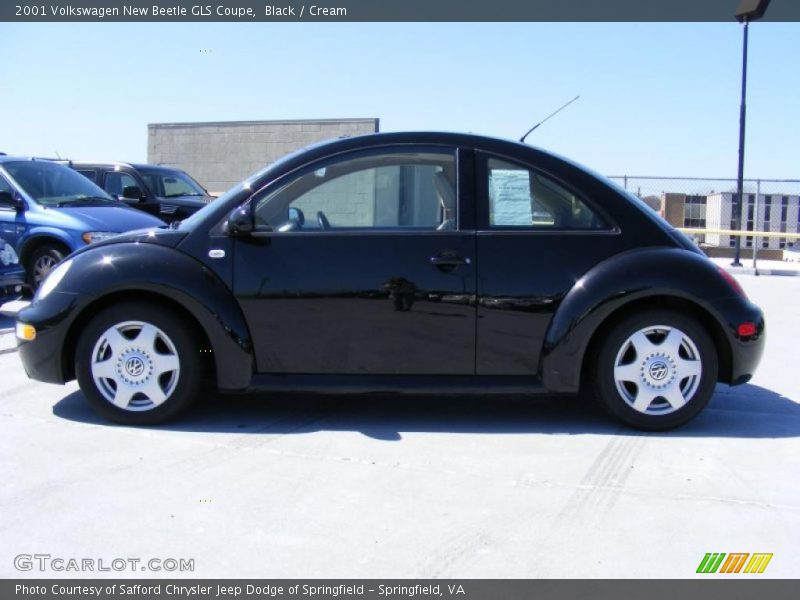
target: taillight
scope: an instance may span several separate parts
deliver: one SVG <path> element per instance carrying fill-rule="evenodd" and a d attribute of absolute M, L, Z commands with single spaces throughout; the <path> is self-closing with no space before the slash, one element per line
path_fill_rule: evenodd
<path fill-rule="evenodd" d="M 754 336 L 757 332 L 757 327 L 755 323 L 750 322 L 746 322 L 738 325 L 737 332 L 740 337 L 747 337 Z"/>
<path fill-rule="evenodd" d="M 720 274 L 737 294 L 743 298 L 747 299 L 747 296 L 740 284 L 735 278 L 735 277 L 728 272 L 724 268 L 717 266 L 717 268 Z"/>

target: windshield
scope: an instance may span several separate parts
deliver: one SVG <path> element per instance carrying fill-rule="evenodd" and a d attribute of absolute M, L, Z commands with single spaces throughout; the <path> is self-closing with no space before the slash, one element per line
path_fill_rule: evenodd
<path fill-rule="evenodd" d="M 4 169 L 24 192 L 36 202 L 44 206 L 62 206 L 87 203 L 107 205 L 114 205 L 119 204 L 104 191 L 82 175 L 68 167 L 45 161 L 32 161 L 7 162 L 3 164 Z"/>
<path fill-rule="evenodd" d="M 176 170 L 155 170 L 140 169 L 139 172 L 144 180 L 146 185 L 154 195 L 167 198 L 171 197 L 186 196 L 208 196 L 206 190 L 186 173 Z"/>

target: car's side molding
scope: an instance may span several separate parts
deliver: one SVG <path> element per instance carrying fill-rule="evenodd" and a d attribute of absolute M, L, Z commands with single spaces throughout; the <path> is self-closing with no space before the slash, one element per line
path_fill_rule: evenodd
<path fill-rule="evenodd" d="M 77 293 L 81 303 L 75 308 L 71 321 L 69 339 L 75 339 L 73 330 L 81 325 L 91 314 L 108 301 L 147 296 L 152 299 L 162 298 L 180 306 L 201 326 L 210 344 L 210 348 L 198 348 L 198 352 L 210 352 L 215 364 L 217 384 L 220 389 L 232 391 L 244 389 L 249 385 L 253 374 L 253 359 L 251 337 L 244 317 L 230 290 L 212 270 L 187 254 L 155 244 L 143 243 L 121 243 L 84 251 L 72 257 L 75 263 L 59 286 L 59 291 Z"/>
<path fill-rule="evenodd" d="M 545 387 L 556 392 L 577 392 L 580 387 L 584 363 L 592 357 L 585 356 L 592 337 L 609 317 L 628 306 L 633 307 L 640 302 L 649 299 L 654 302 L 672 299 L 691 304 L 713 317 L 720 329 L 724 330 L 726 343 L 730 344 L 733 334 L 723 318 L 708 301 L 725 298 L 747 302 L 736 294 L 719 274 L 715 265 L 702 255 L 686 250 L 663 247 L 655 247 L 628 251 L 614 256 L 598 264 L 580 278 L 562 300 L 549 326 L 544 342 L 540 367 Z"/>

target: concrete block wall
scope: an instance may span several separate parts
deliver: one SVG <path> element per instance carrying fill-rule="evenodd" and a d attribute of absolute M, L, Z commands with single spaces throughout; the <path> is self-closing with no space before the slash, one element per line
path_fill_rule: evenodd
<path fill-rule="evenodd" d="M 378 132 L 380 121 L 376 118 L 349 119 L 214 122 L 202 123 L 157 123 L 148 125 L 148 162 L 178 167 L 189 173 L 213 194 L 222 193 L 255 172 L 285 155 L 313 143 L 334 138 Z"/>

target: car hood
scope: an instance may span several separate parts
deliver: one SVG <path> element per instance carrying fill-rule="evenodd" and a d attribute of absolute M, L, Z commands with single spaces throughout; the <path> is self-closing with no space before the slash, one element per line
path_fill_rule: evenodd
<path fill-rule="evenodd" d="M 164 197 L 159 196 L 158 199 L 160 203 L 189 207 L 198 209 L 204 206 L 213 199 L 209 196 L 186 196 Z"/>
<path fill-rule="evenodd" d="M 74 221 L 74 229 L 83 229 L 87 231 L 101 231 L 122 232 L 151 227 L 158 227 L 166 225 L 163 221 L 142 211 L 126 207 L 110 206 L 103 206 L 73 207 L 65 206 L 57 209 L 61 215 Z"/>

